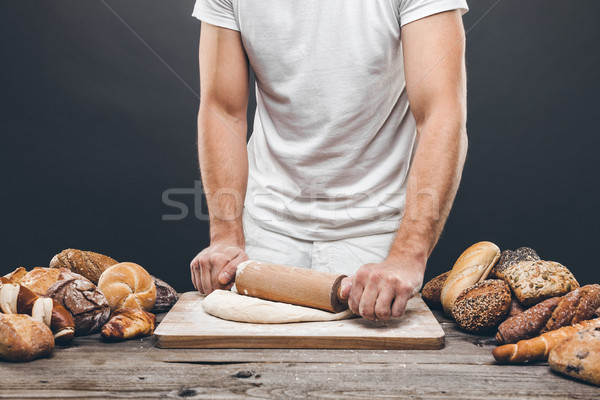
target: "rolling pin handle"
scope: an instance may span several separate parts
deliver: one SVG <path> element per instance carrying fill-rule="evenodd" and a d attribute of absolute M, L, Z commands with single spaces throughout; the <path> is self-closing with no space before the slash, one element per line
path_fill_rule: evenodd
<path fill-rule="evenodd" d="M 348 309 L 348 300 L 341 298 L 341 283 L 343 279 L 347 277 L 347 275 L 339 275 L 332 285 L 331 296 L 331 304 L 332 308 L 336 313 L 341 312 Z"/>

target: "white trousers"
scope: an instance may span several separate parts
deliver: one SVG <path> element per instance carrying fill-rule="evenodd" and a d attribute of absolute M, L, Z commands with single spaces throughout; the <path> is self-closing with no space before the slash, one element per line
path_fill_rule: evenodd
<path fill-rule="evenodd" d="M 298 239 L 262 228 L 245 211 L 242 218 L 246 244 L 245 250 L 250 259 L 291 266 L 300 267 L 341 274 L 352 275 L 364 264 L 381 262 L 386 258 L 395 237 L 395 232 L 381 234 L 377 234 L 340 240 L 322 241 L 310 241 Z"/>

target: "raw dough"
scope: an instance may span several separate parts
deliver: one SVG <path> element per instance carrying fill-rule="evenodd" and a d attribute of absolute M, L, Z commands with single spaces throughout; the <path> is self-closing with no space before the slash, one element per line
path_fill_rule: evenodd
<path fill-rule="evenodd" d="M 271 324 L 296 322 L 319 321 L 330 321 L 346 319 L 354 315 L 349 309 L 339 313 L 333 313 L 312 308 L 270 301 L 242 295 L 235 292 L 220 290 L 215 290 L 202 301 L 205 312 L 217 317 L 228 320 L 243 322 Z"/>

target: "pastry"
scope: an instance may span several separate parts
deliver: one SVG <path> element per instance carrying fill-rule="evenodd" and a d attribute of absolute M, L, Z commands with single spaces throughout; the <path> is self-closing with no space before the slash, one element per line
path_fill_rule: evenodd
<path fill-rule="evenodd" d="M 437 276 L 424 285 L 422 290 L 421 295 L 423 299 L 428 305 L 432 309 L 442 309 L 441 298 L 441 292 L 444 284 L 447 278 L 451 271 L 446 272 Z"/>
<path fill-rule="evenodd" d="M 22 285 L 13 283 L 6 278 L 0 277 L 0 311 L 6 314 L 27 314 L 49 326 L 53 332 L 55 341 L 62 343 L 68 342 L 72 340 L 74 333 L 74 322 L 70 313 L 54 300 L 50 298 L 40 297 Z"/>
<path fill-rule="evenodd" d="M 49 355 L 54 347 L 54 341 L 52 333 L 48 327 L 42 322 L 27 315 L 19 314 L 0 314 L 0 359 L 15 362 L 25 362 Z"/>
<path fill-rule="evenodd" d="M 505 280 L 510 286 L 517 299 L 525 306 L 530 306 L 540 302 L 547 298 L 561 296 L 579 287 L 579 285 L 570 271 L 565 267 L 557 262 L 547 261 L 522 261 L 504 269 Z"/>
<path fill-rule="evenodd" d="M 450 317 L 456 299 L 463 290 L 486 278 L 492 268 L 500 256 L 500 250 L 496 245 L 490 242 L 480 242 L 473 245 L 463 252 L 454 265 L 443 286 L 441 294 L 441 303 L 446 314 Z"/>
<path fill-rule="evenodd" d="M 600 318 L 591 320 L 583 321 L 579 324 L 568 326 L 549 332 L 543 334 L 534 338 L 520 341 L 515 344 L 507 344 L 495 348 L 492 353 L 497 362 L 518 363 L 546 360 L 551 349 L 570 335 L 587 327 L 592 327 L 594 330 L 600 328 Z"/>
<path fill-rule="evenodd" d="M 55 300 L 71 313 L 75 323 L 75 335 L 85 335 L 98 332 L 104 323 L 109 319 L 110 313 L 110 308 L 105 296 L 97 288 L 92 282 L 85 278 L 69 271 L 66 278 L 55 283 L 47 290 L 47 295 Z"/>
<path fill-rule="evenodd" d="M 153 335 L 155 327 L 156 318 L 154 314 L 142 310 L 138 308 L 121 308 L 114 312 L 109 321 L 102 327 L 101 334 L 105 339 L 112 340 L 125 340 L 143 336 Z"/>
<path fill-rule="evenodd" d="M 561 300 L 561 297 L 556 297 L 547 299 L 520 313 L 507 319 L 498 327 L 498 331 L 496 335 L 496 339 L 500 344 L 515 343 L 521 340 L 531 338 L 539 335 L 540 331 L 544 326 Z"/>
<path fill-rule="evenodd" d="M 37 267 L 30 271 L 18 282 L 40 296 L 45 296 L 46 292 L 51 285 L 57 281 L 61 271 L 61 269 Z"/>
<path fill-rule="evenodd" d="M 128 262 L 123 262 L 110 267 L 100 276 L 98 287 L 106 297 L 110 306 L 113 311 L 123 307 L 134 308 L 140 308 L 146 311 L 150 311 L 153 307 L 156 299 L 156 287 L 150 274 L 142 267 L 136 264 Z"/>
<path fill-rule="evenodd" d="M 153 313 L 166 312 L 177 302 L 178 298 L 177 291 L 168 284 L 162 280 L 153 276 L 152 276 L 156 289 L 156 300 L 152 310 Z"/>
<path fill-rule="evenodd" d="M 66 268 L 83 276 L 88 279 L 93 283 L 97 285 L 101 274 L 108 268 L 113 265 L 117 264 L 117 261 L 107 256 L 89 251 L 85 251 L 74 249 L 66 249 L 52 258 L 49 266 L 53 268 Z"/>
<path fill-rule="evenodd" d="M 534 261 L 541 260 L 537 253 L 533 249 L 526 247 L 521 247 L 514 251 L 510 250 L 506 250 L 502 251 L 501 255 L 498 261 L 495 265 L 490 272 L 490 277 L 501 279 L 505 279 L 505 270 L 518 262 L 523 261 Z"/>
<path fill-rule="evenodd" d="M 507 284 L 501 280 L 494 279 L 492 280 L 484 280 L 464 290 L 456 299 L 452 313 L 453 316 L 460 328 L 471 333 L 484 333 L 498 326 L 505 318 L 509 311 L 511 302 L 511 293 Z"/>
<path fill-rule="evenodd" d="M 570 335 L 560 343 L 553 347 L 549 354 L 548 361 L 550 366 L 554 371 L 600 386 L 600 327 L 590 326 Z"/>

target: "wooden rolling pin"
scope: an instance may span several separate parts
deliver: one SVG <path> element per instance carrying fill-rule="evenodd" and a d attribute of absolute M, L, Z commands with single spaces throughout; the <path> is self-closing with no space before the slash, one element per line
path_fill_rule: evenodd
<path fill-rule="evenodd" d="M 249 260 L 239 265 L 236 275 L 235 282 L 238 293 L 253 297 L 315 308 L 337 313 L 348 309 L 347 300 L 340 299 L 341 280 L 347 276 L 301 268 L 286 266 L 259 261 Z"/>

